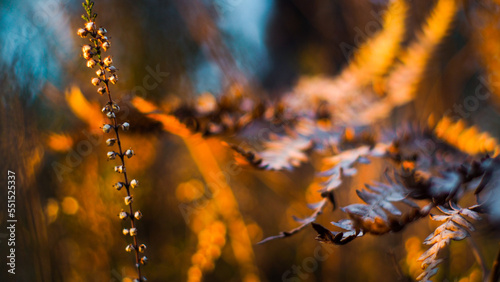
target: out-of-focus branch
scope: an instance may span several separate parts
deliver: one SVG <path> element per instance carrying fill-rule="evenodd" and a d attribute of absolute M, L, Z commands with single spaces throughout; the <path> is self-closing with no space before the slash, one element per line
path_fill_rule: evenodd
<path fill-rule="evenodd" d="M 209 11 L 203 2 L 199 0 L 186 1 L 182 0 L 176 0 L 175 3 L 191 34 L 193 40 L 198 43 L 207 54 L 218 66 L 224 75 L 226 85 L 231 85 L 235 84 L 243 86 L 243 87 L 247 85 L 247 80 L 244 74 L 239 69 L 230 51 L 224 43 L 216 25 Z"/>

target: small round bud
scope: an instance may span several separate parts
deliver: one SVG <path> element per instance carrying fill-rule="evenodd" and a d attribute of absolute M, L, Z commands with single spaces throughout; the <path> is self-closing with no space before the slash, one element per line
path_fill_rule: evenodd
<path fill-rule="evenodd" d="M 87 22 L 85 25 L 85 29 L 90 32 L 91 32 L 95 31 L 96 27 L 95 23 L 93 22 Z"/>
<path fill-rule="evenodd" d="M 148 261 L 148 258 L 145 256 L 144 255 L 141 259 L 141 264 L 146 265 Z"/>
<path fill-rule="evenodd" d="M 83 58 L 87 60 L 88 60 L 92 59 L 93 55 L 93 53 L 91 52 L 84 52 L 83 54 Z"/>
<path fill-rule="evenodd" d="M 133 198 L 130 196 L 126 196 L 124 199 L 125 204 L 128 205 L 132 203 L 133 202 Z"/>
<path fill-rule="evenodd" d="M 98 86 L 99 85 L 101 80 L 98 78 L 92 78 L 91 82 L 94 86 Z"/>
<path fill-rule="evenodd" d="M 87 66 L 88 68 L 92 68 L 96 65 L 96 61 L 93 59 L 89 59 L 87 62 Z"/>
<path fill-rule="evenodd" d="M 113 146 L 115 143 L 117 139 L 115 138 L 110 138 L 106 140 L 107 147 L 108 146 Z"/>
<path fill-rule="evenodd" d="M 116 166 L 114 167 L 114 171 L 119 173 L 123 173 L 125 170 L 123 166 L 124 165 L 119 165 L 121 166 Z"/>
<path fill-rule="evenodd" d="M 80 37 L 85 38 L 87 36 L 88 32 L 88 31 L 82 28 L 81 28 L 79 29 L 78 29 L 77 33 Z"/>
<path fill-rule="evenodd" d="M 93 48 L 89 45 L 83 45 L 82 47 L 82 51 L 83 53 L 87 53 L 91 51 L 92 49 Z"/>
<path fill-rule="evenodd" d="M 143 216 L 142 212 L 138 211 L 137 210 L 134 214 L 134 217 L 138 220 L 140 220 Z"/>
<path fill-rule="evenodd" d="M 87 62 L 87 66 L 88 68 L 92 68 L 96 66 L 95 65 L 98 63 L 93 59 L 89 59 Z"/>
<path fill-rule="evenodd" d="M 110 44 L 107 40 L 106 42 L 102 43 L 101 47 L 102 47 L 104 51 L 106 51 L 110 48 Z"/>
<path fill-rule="evenodd" d="M 130 180 L 130 187 L 134 189 L 135 188 L 139 186 L 139 182 L 135 179 L 134 178 L 131 182 Z"/>
<path fill-rule="evenodd" d="M 107 42 L 108 40 L 109 39 L 105 36 L 100 36 L 99 39 L 101 42 Z"/>
<path fill-rule="evenodd" d="M 113 62 L 111 56 L 107 56 L 109 57 L 106 57 L 103 61 L 104 64 L 109 67 L 110 66 L 111 66 Z"/>
<path fill-rule="evenodd" d="M 110 73 L 114 74 L 117 70 L 118 69 L 114 66 L 110 66 L 107 68 Z"/>
<path fill-rule="evenodd" d="M 101 95 L 105 94 L 106 92 L 106 88 L 105 87 L 102 87 L 98 88 L 97 92 Z"/>
<path fill-rule="evenodd" d="M 136 236 L 137 234 L 137 228 L 131 228 L 130 231 L 130 236 Z"/>
<path fill-rule="evenodd" d="M 128 131 L 130 127 L 130 124 L 128 122 L 124 122 L 121 126 L 122 130 L 124 131 Z"/>
<path fill-rule="evenodd" d="M 134 151 L 130 149 L 128 149 L 125 153 L 125 155 L 129 158 L 130 158 L 134 155 Z"/>
<path fill-rule="evenodd" d="M 102 69 L 98 69 L 96 72 L 96 74 L 98 77 L 102 77 L 104 75 L 104 71 Z"/>
<path fill-rule="evenodd" d="M 135 250 L 134 246 L 131 244 L 130 244 L 126 246 L 125 250 L 128 252 L 133 252 L 131 251 Z"/>
<path fill-rule="evenodd" d="M 112 127 L 110 124 L 105 124 L 102 129 L 104 133 L 109 133 Z"/>
<path fill-rule="evenodd" d="M 121 190 L 124 185 L 124 183 L 122 182 L 118 182 L 113 185 L 113 186 L 115 189 L 119 191 L 120 190 Z"/>
<path fill-rule="evenodd" d="M 104 36 L 107 32 L 107 31 L 106 29 L 101 27 L 102 28 L 99 28 L 97 32 L 100 36 Z"/>
<path fill-rule="evenodd" d="M 120 107 L 116 104 L 114 104 L 112 105 L 112 109 L 115 113 L 116 112 L 120 111 Z"/>
<path fill-rule="evenodd" d="M 107 105 L 103 107 L 101 111 L 103 112 L 101 113 L 105 113 L 109 111 L 109 109 L 110 109 L 108 105 Z"/>
<path fill-rule="evenodd" d="M 119 218 L 123 220 L 127 218 L 128 217 L 128 213 L 123 210 L 121 210 L 121 212 L 119 214 Z"/>
<path fill-rule="evenodd" d="M 143 253 L 143 252 L 147 249 L 145 244 L 141 244 L 138 248 L 139 252 Z"/>
<path fill-rule="evenodd" d="M 108 112 L 106 115 L 107 117 L 111 119 L 116 118 L 116 116 L 114 112 Z"/>
<path fill-rule="evenodd" d="M 114 84 L 116 84 L 118 80 L 118 78 L 116 74 L 113 74 L 109 79 L 110 82 Z"/>
<path fill-rule="evenodd" d="M 116 157 L 117 153 L 113 151 L 111 151 L 107 153 L 107 156 L 108 160 L 114 160 Z"/>
<path fill-rule="evenodd" d="M 129 234 L 129 230 L 125 228 L 125 229 L 122 230 L 123 235 L 128 235 Z"/>

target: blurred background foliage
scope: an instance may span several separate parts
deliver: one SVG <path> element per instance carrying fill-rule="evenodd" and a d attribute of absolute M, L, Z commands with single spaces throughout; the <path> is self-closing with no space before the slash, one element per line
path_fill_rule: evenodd
<path fill-rule="evenodd" d="M 225 93 L 243 92 L 267 100 L 275 100 L 294 90 L 300 81 L 334 77 L 351 64 L 352 54 L 381 30 L 383 13 L 391 2 L 382 0 L 299 1 L 295 0 L 208 0 L 123 1 L 97 1 L 98 24 L 107 28 L 112 45 L 111 53 L 119 71 L 120 83 L 112 88 L 124 110 L 124 118 L 131 121 L 132 131 L 121 140 L 126 148 L 132 147 L 137 155 L 128 162 L 128 171 L 143 184 L 135 193 L 136 203 L 145 216 L 139 223 L 139 239 L 147 244 L 151 263 L 144 271 L 151 281 L 280 281 L 295 266 L 307 267 L 306 259 L 312 257 L 319 244 L 311 228 L 292 238 L 255 246 L 263 237 L 296 227 L 291 215 L 304 216 L 310 214 L 305 204 L 318 201 L 318 183 L 313 181 L 315 168 L 322 164 L 314 159 L 292 171 L 278 172 L 260 171 L 237 165 L 231 153 L 218 139 L 193 135 L 182 125 L 164 115 L 152 120 L 141 113 L 159 108 L 167 110 L 184 103 L 202 106 Z M 133 259 L 123 251 L 126 244 L 117 215 L 122 207 L 122 197 L 110 186 L 118 179 L 105 157 L 106 149 L 99 128 L 105 120 L 99 109 L 104 101 L 90 84 L 93 72 L 86 68 L 80 54 L 81 39 L 74 33 L 82 24 L 80 2 L 66 0 L 3 0 L 0 7 L 0 93 L 2 175 L 8 168 L 17 172 L 18 262 L 17 281 L 131 281 L 128 277 L 134 274 Z M 429 116 L 458 115 L 452 106 L 475 94 L 478 85 L 485 85 L 494 95 L 481 102 L 476 111 L 459 116 L 495 137 L 499 136 L 498 100 L 499 96 L 500 10 L 498 1 L 447 1 L 442 8 L 454 18 L 449 28 L 442 31 L 444 38 L 419 66 L 418 84 L 411 86 L 414 101 L 393 111 L 388 123 L 397 126 L 403 121 L 427 121 Z M 415 279 L 421 270 L 416 260 L 425 249 L 421 242 L 437 224 L 421 220 L 401 232 L 380 237 L 367 236 L 353 244 L 334 248 L 313 272 L 305 272 L 300 278 L 307 281 L 390 281 Z M 398 36 L 401 46 L 407 47 L 425 29 L 427 16 L 438 1 L 403 1 L 408 6 L 405 19 L 395 22 L 387 38 Z M 465 242 L 452 245 L 441 275 L 457 281 L 481 281 L 481 272 Z M 380 179 L 385 167 L 381 161 L 366 167 L 360 166 L 358 175 L 344 183 L 339 192 L 338 203 L 352 203 L 358 201 L 354 191 L 365 183 Z M 488 262 L 493 262 L 499 237 L 492 229 L 475 236 Z M 379 48 L 377 56 L 395 56 L 398 50 Z M 319 219 L 326 223 L 338 218 L 338 210 Z M 384 83 L 370 82 L 370 88 L 377 92 Z M 2 208 L 0 220 L 6 221 L 6 213 Z M 3 263 L 1 277 L 7 278 Z M 383 80 L 386 74 L 373 73 Z"/>

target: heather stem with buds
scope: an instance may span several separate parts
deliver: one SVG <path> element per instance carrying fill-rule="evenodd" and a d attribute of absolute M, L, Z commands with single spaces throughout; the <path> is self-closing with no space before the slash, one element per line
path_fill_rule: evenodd
<path fill-rule="evenodd" d="M 118 190 L 125 188 L 126 194 L 124 201 L 128 207 L 128 211 L 122 210 L 119 214 L 119 218 L 123 220 L 130 219 L 130 229 L 123 229 L 123 235 L 130 235 L 133 239 L 133 243 L 126 246 L 125 250 L 128 252 L 134 252 L 138 278 L 133 281 L 147 281 L 141 274 L 141 265 L 147 264 L 147 256 L 140 257 L 147 247 L 143 244 L 139 245 L 137 235 L 136 220 L 142 219 L 142 213 L 138 210 L 134 212 L 133 205 L 133 197 L 130 190 L 138 187 L 139 183 L 135 178 L 129 182 L 126 169 L 125 157 L 130 158 L 134 155 L 133 150 L 129 149 L 124 152 L 122 146 L 120 139 L 119 130 L 127 131 L 130 126 L 127 122 L 119 123 L 116 114 L 120 111 L 120 107 L 113 101 L 110 90 L 109 83 L 115 84 L 118 81 L 117 70 L 110 55 L 103 59 L 101 55 L 110 48 L 110 43 L 106 35 L 107 31 L 103 27 L 97 28 L 95 21 L 97 14 L 91 12 L 94 4 L 92 1 L 87 0 L 82 4 L 88 15 L 81 16 L 86 22 L 85 27 L 78 30 L 77 34 L 83 38 L 89 38 L 90 44 L 82 47 L 83 56 L 87 61 L 87 67 L 91 68 L 98 67 L 96 73 L 98 77 L 92 78 L 91 83 L 95 86 L 104 85 L 98 88 L 97 92 L 101 95 L 107 94 L 108 101 L 102 110 L 110 120 L 112 124 L 106 124 L 102 127 L 103 133 L 108 133 L 113 129 L 116 137 L 107 139 L 106 144 L 113 147 L 116 143 L 119 152 L 111 151 L 107 153 L 108 160 L 113 160 L 119 157 L 122 165 L 115 166 L 114 170 L 119 173 L 123 174 L 124 182 L 119 182 L 113 185 Z"/>

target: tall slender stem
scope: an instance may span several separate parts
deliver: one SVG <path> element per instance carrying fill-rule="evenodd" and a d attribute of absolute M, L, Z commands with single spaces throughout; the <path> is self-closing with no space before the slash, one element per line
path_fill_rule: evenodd
<path fill-rule="evenodd" d="M 82 48 L 84 58 L 87 60 L 87 66 L 91 68 L 98 66 L 97 78 L 92 78 L 92 83 L 96 86 L 103 82 L 105 87 L 100 87 L 98 91 L 102 96 L 105 92 L 108 98 L 108 102 L 103 110 L 110 119 L 112 124 L 106 124 L 103 128 L 104 132 L 108 133 L 113 128 L 115 133 L 116 139 L 108 139 L 107 143 L 111 147 L 116 141 L 119 153 L 113 151 L 108 153 L 108 158 L 113 159 L 118 155 L 121 161 L 121 166 L 115 168 L 116 171 L 123 173 L 124 183 L 120 182 L 116 186 L 119 191 L 125 185 L 126 194 L 125 203 L 129 208 L 129 212 L 125 214 L 120 213 L 120 218 L 125 219 L 127 216 L 130 220 L 130 230 L 126 229 L 123 230 L 124 235 L 129 234 L 133 237 L 133 245 L 127 246 L 126 251 L 135 250 L 135 259 L 138 278 L 133 281 L 145 281 L 141 274 L 141 264 L 145 264 L 146 257 L 141 258 L 139 253 L 145 251 L 145 245 L 139 245 L 138 240 L 135 219 L 140 219 L 141 214 L 138 210 L 134 215 L 133 203 L 133 199 L 129 188 L 134 188 L 137 184 L 136 180 L 129 181 L 126 168 L 125 156 L 130 157 L 134 154 L 132 150 L 123 151 L 119 131 L 120 128 L 126 130 L 125 123 L 121 124 L 119 123 L 115 113 L 118 113 L 119 107 L 114 103 L 109 86 L 109 82 L 116 83 L 117 79 L 116 73 L 116 69 L 112 64 L 111 56 L 104 59 L 101 56 L 101 50 L 105 51 L 110 47 L 110 43 L 105 35 L 107 31 L 103 28 L 97 28 L 95 21 L 97 14 L 92 12 L 94 2 L 89 0 L 85 0 L 83 6 L 87 14 L 82 16 L 87 22 L 84 28 L 78 30 L 77 34 L 84 38 L 89 37 L 90 45 L 84 45 Z M 107 76 L 108 72 L 109 78 Z"/>
<path fill-rule="evenodd" d="M 112 117 L 113 125 L 116 137 L 116 140 L 119 151 L 119 156 L 122 164 L 123 170 L 124 180 L 127 196 L 131 197 L 130 188 L 130 184 L 128 180 L 125 161 L 124 154 L 122 149 L 120 137 L 119 132 L 119 125 L 116 117 Z M 141 267 L 138 242 L 137 235 L 133 236 L 135 255 L 136 261 L 136 265 L 139 281 L 142 281 L 141 271 Z M 103 79 L 108 97 L 108 102 L 111 107 L 114 104 L 108 84 L 110 82 L 106 79 L 105 68 L 101 65 L 101 69 L 104 73 L 104 79 Z M 135 228 L 134 214 L 132 201 L 129 204 L 129 216 L 130 220 L 131 228 Z"/>

